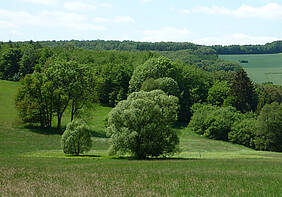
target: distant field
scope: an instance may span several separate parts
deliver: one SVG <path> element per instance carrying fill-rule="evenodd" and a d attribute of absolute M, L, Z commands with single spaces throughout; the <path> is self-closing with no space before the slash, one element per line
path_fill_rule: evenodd
<path fill-rule="evenodd" d="M 78 157 L 71 157 L 65 156 L 61 149 L 60 142 L 61 137 L 60 132 L 50 132 L 37 128 L 26 128 L 14 122 L 17 117 L 13 99 L 19 84 L 0 80 L 0 196 L 280 196 L 282 192 L 282 153 L 257 151 L 241 146 L 221 141 L 211 140 L 195 134 L 186 128 L 176 129 L 180 137 L 180 147 L 182 152 L 169 159 L 135 160 L 128 157 L 115 157 L 107 155 L 110 139 L 104 135 L 105 119 L 111 108 L 97 105 L 96 110 L 89 114 L 88 122 L 97 135 L 92 136 L 93 144 L 92 150 L 86 155 Z M 67 123 L 67 116 L 64 123 Z"/>
<path fill-rule="evenodd" d="M 219 58 L 226 60 L 228 60 L 239 63 L 247 72 L 250 78 L 254 81 L 261 84 L 261 83 L 266 82 L 272 82 L 275 84 L 282 85 L 282 55 L 281 53 L 279 54 L 267 54 L 245 55 L 220 55 Z M 246 60 L 249 62 L 247 63 L 240 63 L 239 61 Z"/>

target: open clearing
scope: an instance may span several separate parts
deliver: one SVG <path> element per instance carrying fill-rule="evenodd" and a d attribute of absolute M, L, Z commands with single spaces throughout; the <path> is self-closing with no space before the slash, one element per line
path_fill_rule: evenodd
<path fill-rule="evenodd" d="M 239 63 L 247 72 L 250 78 L 254 81 L 258 83 L 269 82 L 273 82 L 273 83 L 278 85 L 282 85 L 282 54 L 256 54 L 254 55 L 219 55 L 219 59 L 227 60 Z M 245 60 L 249 62 L 247 63 L 240 63 L 240 61 L 244 61 Z"/>
<path fill-rule="evenodd" d="M 78 157 L 65 156 L 61 150 L 60 143 L 60 133 L 55 130 L 47 131 L 31 128 L 26 128 L 18 124 L 13 98 L 18 84 L 12 82 L 0 81 L 0 180 L 0 196 L 279 196 L 282 192 L 282 153 L 255 151 L 245 147 L 231 144 L 226 142 L 210 140 L 195 134 L 185 128 L 179 129 L 181 153 L 171 158 L 164 159 L 136 160 L 126 157 L 108 156 L 109 140 L 103 132 L 105 118 L 111 108 L 98 106 L 88 121 L 94 130 L 92 150 L 86 155 Z"/>

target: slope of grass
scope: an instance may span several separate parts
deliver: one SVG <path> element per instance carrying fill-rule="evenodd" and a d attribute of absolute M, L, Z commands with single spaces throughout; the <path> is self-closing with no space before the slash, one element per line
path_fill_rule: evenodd
<path fill-rule="evenodd" d="M 180 146 L 183 152 L 168 159 L 156 159 L 141 161 L 133 160 L 127 157 L 117 157 L 107 156 L 107 150 L 109 146 L 109 139 L 100 134 L 92 138 L 94 142 L 92 150 L 86 156 L 76 157 L 69 157 L 64 155 L 60 147 L 60 134 L 54 130 L 49 132 L 34 128 L 32 129 L 19 126 L 13 127 L 11 123 L 17 115 L 12 114 L 2 119 L 0 123 L 0 196 L 279 196 L 282 192 L 282 153 L 258 152 L 241 146 L 219 141 L 210 140 L 192 133 L 189 129 L 178 129 L 180 136 Z M 97 107 L 89 121 L 90 125 L 99 133 L 103 133 L 105 128 L 104 122 L 106 115 L 111 108 Z M 5 93 L 7 97 L 0 97 L 1 104 L 7 98 L 14 94 L 16 86 L 9 87 L 10 82 L 1 81 L 2 87 L 6 87 Z M 8 113 L 13 106 L 1 107 L 2 114 Z M 14 102 L 6 100 L 8 106 Z"/>
<path fill-rule="evenodd" d="M 243 68 L 245 69 L 249 76 L 252 80 L 258 83 L 268 82 L 272 82 L 275 84 L 282 85 L 282 54 L 257 54 L 255 55 L 220 55 L 219 58 L 226 60 L 228 60 L 239 63 L 240 60 L 246 60 L 249 62 L 247 63 L 240 63 Z"/>
<path fill-rule="evenodd" d="M 17 117 L 17 112 L 15 106 L 15 97 L 19 83 L 17 82 L 12 82 L 8 81 L 0 80 L 0 121 L 1 123 L 6 122 L 6 123 L 15 121 Z"/>

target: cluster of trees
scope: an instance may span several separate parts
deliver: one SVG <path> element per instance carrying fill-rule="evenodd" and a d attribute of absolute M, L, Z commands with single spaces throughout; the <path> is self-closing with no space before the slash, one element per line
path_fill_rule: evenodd
<path fill-rule="evenodd" d="M 182 50 L 175 52 L 161 52 L 165 56 L 170 57 L 173 61 L 156 53 L 148 51 L 141 52 L 92 50 L 82 49 L 70 46 L 58 47 L 41 46 L 36 43 L 6 43 L 1 45 L 0 66 L 1 79 L 8 79 L 18 76 L 23 79 L 17 96 L 16 103 L 20 115 L 24 122 L 38 124 L 43 127 L 51 127 L 56 116 L 58 128 L 61 128 L 61 121 L 66 111 L 70 112 L 70 122 L 78 118 L 82 109 L 94 102 L 99 102 L 104 105 L 115 107 L 109 116 L 108 125 L 108 134 L 112 139 L 112 153 L 127 152 L 139 158 L 144 158 L 151 156 L 166 155 L 177 151 L 178 137 L 171 127 L 175 121 L 184 122 L 196 132 L 214 139 L 227 140 L 257 149 L 282 151 L 278 148 L 273 148 L 278 141 L 272 140 L 273 133 L 264 129 L 275 127 L 262 124 L 268 121 L 261 118 L 261 114 L 272 112 L 266 107 L 281 103 L 282 93 L 281 87 L 271 84 L 256 85 L 251 82 L 246 73 L 238 64 L 218 60 L 215 50 L 207 47 L 195 47 L 195 49 Z M 26 62 L 22 69 L 13 69 L 14 62 L 18 63 L 18 68 Z M 21 53 L 27 48 L 34 48 L 33 52 Z M 281 133 L 279 129 L 282 123 L 278 123 L 277 133 Z M 279 112 L 272 118 L 277 120 Z M 67 153 L 74 154 L 80 154 L 76 151 Z M 9 55 L 4 51 L 9 51 L 14 55 Z M 19 55 L 12 53 L 19 50 Z M 70 136 L 77 136 L 70 131 Z M 4 73 L 5 69 L 10 71 Z M 265 128 L 260 130 L 255 128 Z M 10 76 L 6 78 L 2 76 Z"/>
<path fill-rule="evenodd" d="M 66 110 L 69 109 L 71 113 L 71 121 L 78 114 L 80 109 L 90 102 L 98 101 L 105 105 L 113 106 L 127 97 L 129 83 L 135 64 L 141 63 L 154 54 L 144 52 L 140 53 L 118 52 L 93 52 L 66 49 L 59 52 L 49 58 L 44 64 L 39 66 L 32 74 L 27 74 L 21 82 L 21 87 L 17 95 L 16 104 L 19 110 L 19 114 L 25 122 L 34 123 L 38 123 L 43 127 L 52 127 L 53 116 L 57 116 L 57 124 L 59 129 L 61 126 L 61 120 Z"/>
<path fill-rule="evenodd" d="M 194 104 L 192 107 L 193 115 L 188 126 L 195 132 L 212 139 L 223 140 L 239 144 L 259 150 L 282 151 L 281 141 L 282 143 L 282 113 L 281 109 L 282 95 L 282 87 L 272 84 L 254 85 L 249 79 L 246 73 L 242 70 L 238 71 L 230 85 L 227 81 L 218 81 L 209 89 L 207 102 Z"/>

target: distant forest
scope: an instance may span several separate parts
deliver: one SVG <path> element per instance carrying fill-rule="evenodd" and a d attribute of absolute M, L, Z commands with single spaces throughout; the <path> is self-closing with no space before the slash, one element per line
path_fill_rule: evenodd
<path fill-rule="evenodd" d="M 167 51 L 190 50 L 196 50 L 203 46 L 187 42 L 145 42 L 123 41 L 115 41 L 93 40 L 89 41 L 89 40 L 82 41 L 74 40 L 68 41 L 40 41 L 39 43 L 43 46 L 66 46 L 71 45 L 77 47 L 86 49 L 107 50 L 115 50 L 138 51 L 144 51 L 148 50 L 155 51 Z M 282 53 L 282 40 L 276 41 L 262 45 L 235 45 L 225 46 L 219 45 L 209 46 L 209 48 L 214 49 L 218 55 L 223 54 L 265 54 Z"/>

